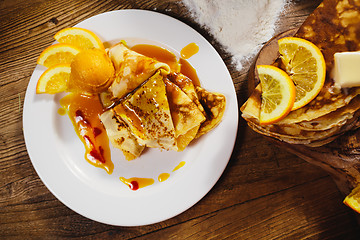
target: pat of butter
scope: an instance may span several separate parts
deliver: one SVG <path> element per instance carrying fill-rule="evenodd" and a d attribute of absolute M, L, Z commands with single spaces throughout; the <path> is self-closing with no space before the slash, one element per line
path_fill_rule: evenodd
<path fill-rule="evenodd" d="M 360 86 L 360 52 L 340 52 L 334 54 L 334 62 L 335 60 L 334 69 L 334 76 L 335 84 L 340 87 L 342 88 L 346 88 Z"/>

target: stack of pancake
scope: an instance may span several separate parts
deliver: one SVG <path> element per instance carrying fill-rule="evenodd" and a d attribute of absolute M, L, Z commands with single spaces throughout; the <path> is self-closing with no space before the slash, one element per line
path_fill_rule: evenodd
<path fill-rule="evenodd" d="M 307 19 L 294 36 L 305 39 L 313 43 L 320 49 L 324 56 L 326 64 L 326 77 L 324 86 L 318 96 L 308 104 L 301 108 L 290 112 L 285 118 L 280 121 L 270 125 L 259 125 L 259 119 L 261 100 L 261 87 L 258 85 L 248 99 L 241 108 L 242 116 L 247 122 L 252 129 L 264 135 L 269 136 L 288 143 L 295 144 L 303 144 L 314 147 L 321 146 L 332 141 L 345 132 L 359 127 L 360 105 L 360 87 L 341 89 L 335 88 L 332 73 L 334 66 L 334 53 L 341 52 L 360 51 L 360 1 L 336 0 L 325 0 L 318 7 Z M 272 64 L 281 68 L 281 61 L 279 58 Z"/>

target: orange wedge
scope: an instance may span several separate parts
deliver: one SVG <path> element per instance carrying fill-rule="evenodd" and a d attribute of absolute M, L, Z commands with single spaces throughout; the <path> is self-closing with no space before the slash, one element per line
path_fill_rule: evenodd
<path fill-rule="evenodd" d="M 36 93 L 40 94 L 41 93 L 53 94 L 62 92 L 66 90 L 67 88 L 67 83 L 70 77 L 71 69 L 70 64 L 59 64 L 47 69 L 40 77 L 37 83 L 36 89 Z"/>
<path fill-rule="evenodd" d="M 324 58 L 319 48 L 311 42 L 300 38 L 292 37 L 281 38 L 278 42 L 282 61 L 286 68 L 286 71 L 296 86 L 296 96 L 294 105 L 292 110 L 298 109 L 304 106 L 316 97 L 323 87 L 325 81 L 326 67 Z"/>
<path fill-rule="evenodd" d="M 105 49 L 103 44 L 100 38 L 94 33 L 89 30 L 81 28 L 73 27 L 71 28 L 66 28 L 56 33 L 54 37 L 58 42 L 62 43 L 66 43 L 77 47 L 81 49 L 93 49 L 91 48 Z"/>
<path fill-rule="evenodd" d="M 351 193 L 344 199 L 343 203 L 345 204 L 357 212 L 360 213 L 360 185 L 357 186 L 357 187 L 353 189 Z"/>
<path fill-rule="evenodd" d="M 41 53 L 37 61 L 37 64 L 39 64 L 49 68 L 55 65 L 66 63 L 70 64 L 71 62 L 77 54 L 81 51 L 79 48 L 72 45 L 60 43 L 61 44 L 55 44 L 48 47 Z"/>
<path fill-rule="evenodd" d="M 293 106 L 295 99 L 296 92 L 295 87 L 292 81 L 286 72 L 276 67 L 268 65 L 258 65 L 257 69 L 260 81 L 262 92 L 262 100 L 260 110 L 260 124 L 265 125 L 274 123 L 284 118 L 291 110 Z"/>

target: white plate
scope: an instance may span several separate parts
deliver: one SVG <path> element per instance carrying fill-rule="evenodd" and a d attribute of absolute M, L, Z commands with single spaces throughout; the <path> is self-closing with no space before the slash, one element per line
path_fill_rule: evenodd
<path fill-rule="evenodd" d="M 35 89 L 37 80 L 45 68 L 38 65 L 33 72 L 26 92 L 23 115 L 23 126 L 26 145 L 32 163 L 40 178 L 51 192 L 63 203 L 76 212 L 88 218 L 107 224 L 123 226 L 136 226 L 150 224 L 168 219 L 188 209 L 206 195 L 220 177 L 227 164 L 233 150 L 238 124 L 238 108 L 235 90 L 231 77 L 223 61 L 216 51 L 201 35 L 185 24 L 171 17 L 154 12 L 141 10 L 119 10 L 94 16 L 76 25 L 93 31 L 104 41 L 112 41 L 118 39 L 143 39 L 169 48 L 178 52 L 188 44 L 194 42 L 199 46 L 199 52 L 187 60 L 196 70 L 201 83 L 205 89 L 222 93 L 226 96 L 227 104 L 223 120 L 216 128 L 193 143 L 184 152 L 162 151 L 154 149 L 147 150 L 139 159 L 129 162 L 125 160 L 120 150 L 112 148 L 111 153 L 115 167 L 113 174 L 109 175 L 104 170 L 91 165 L 84 159 L 84 147 L 74 130 L 69 118 L 58 114 L 60 95 L 35 95 Z M 156 183 L 132 192 L 118 177 L 149 177 L 154 179 Z M 170 173 L 170 178 L 160 183 L 157 179 L 160 173 Z M 186 161 L 185 165 L 177 171 L 171 172 L 182 161 Z"/>

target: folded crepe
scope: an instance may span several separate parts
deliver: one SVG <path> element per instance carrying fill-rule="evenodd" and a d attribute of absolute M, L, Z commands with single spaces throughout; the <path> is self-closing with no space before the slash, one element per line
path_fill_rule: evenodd
<path fill-rule="evenodd" d="M 347 89 L 339 89 L 335 87 L 332 73 L 334 66 L 334 56 L 335 52 L 360 51 L 360 38 L 358 37 L 360 29 L 360 3 L 355 1 L 339 0 L 325 0 L 318 7 L 305 21 L 294 36 L 305 39 L 315 44 L 322 52 L 324 56 L 326 64 L 326 77 L 324 86 L 316 98 L 303 107 L 291 112 L 282 120 L 266 127 L 259 124 L 259 118 L 261 102 L 261 87 L 259 84 L 249 98 L 241 108 L 242 116 L 254 130 L 265 135 L 273 137 L 286 142 L 297 144 L 307 144 L 315 146 L 328 143 L 344 132 L 357 127 L 356 121 L 358 117 L 359 107 L 358 108 L 360 88 L 356 87 Z M 281 68 L 283 68 L 280 57 L 272 64 Z"/>
<path fill-rule="evenodd" d="M 170 109 L 167 97 L 165 84 L 159 71 L 151 77 L 140 87 L 122 102 L 114 107 L 115 112 L 129 127 L 131 131 L 141 145 L 154 148 L 159 148 L 167 150 L 178 150 L 176 143 L 176 134 L 170 111 Z"/>
<path fill-rule="evenodd" d="M 125 156 L 126 160 L 132 160 L 140 156 L 145 147 L 144 145 L 140 145 L 137 140 L 135 136 L 131 133 L 128 127 L 124 121 L 116 116 L 115 112 L 111 109 L 101 114 L 100 118 L 106 130 L 109 139 L 113 146 L 121 150 Z"/>
<path fill-rule="evenodd" d="M 110 140 L 113 146 L 122 150 L 127 160 L 131 160 L 139 157 L 145 147 L 158 148 L 166 150 L 183 151 L 191 141 L 216 127 L 221 120 L 224 113 L 226 101 L 222 94 L 209 92 L 199 86 L 195 87 L 191 79 L 180 73 L 170 71 L 170 67 L 166 64 L 140 54 L 127 48 L 123 43 L 119 43 L 108 50 L 108 54 L 114 65 L 116 76 L 114 81 L 107 91 L 100 94 L 101 100 L 106 111 L 101 115 L 101 119 L 107 131 Z"/>
<path fill-rule="evenodd" d="M 145 147 L 157 148 L 168 150 L 183 151 L 190 142 L 196 138 L 206 133 L 218 125 L 222 118 L 225 108 L 225 96 L 217 93 L 211 93 L 200 87 L 194 87 L 192 83 L 186 80 L 187 84 L 177 85 L 166 77 L 163 77 L 158 70 L 157 72 L 114 107 L 106 111 L 101 115 L 101 119 L 107 131 L 110 140 L 114 147 L 121 149 L 128 161 L 139 157 Z M 180 78 L 185 80 L 185 76 L 179 73 Z M 180 86 L 187 90 L 187 92 L 183 91 Z M 195 102 L 188 95 L 192 96 Z"/>
<path fill-rule="evenodd" d="M 226 103 L 226 98 L 223 94 L 212 92 L 210 92 L 199 86 L 195 86 L 197 87 L 195 89 L 198 96 L 200 102 L 204 109 L 206 113 L 206 119 L 201 125 L 196 137 L 197 138 L 207 133 L 214 128 L 221 122 L 223 115 L 225 111 Z"/>
<path fill-rule="evenodd" d="M 128 93 L 132 91 L 150 77 L 158 70 L 164 71 L 160 74 L 166 75 L 170 73 L 170 67 L 165 63 L 160 62 L 152 58 L 143 55 L 131 50 L 127 47 L 121 42 L 111 47 L 108 51 L 108 54 L 114 65 L 115 69 L 115 73 L 116 77 L 109 89 L 112 94 L 112 98 L 122 98 Z"/>
<path fill-rule="evenodd" d="M 195 85 L 194 85 L 192 80 L 183 74 L 181 73 L 173 72 L 175 73 L 171 73 L 167 76 L 168 80 L 169 80 L 175 84 L 192 100 L 197 106 L 201 112 L 205 115 L 206 115 L 205 111 L 200 102 L 199 103 L 199 99 L 195 89 Z"/>
<path fill-rule="evenodd" d="M 175 135 L 178 151 L 184 150 L 187 145 L 194 139 L 200 127 L 201 123 L 206 120 L 205 116 L 195 103 L 191 100 L 185 92 L 180 89 L 181 88 L 167 79 L 165 79 L 166 91 L 170 109 L 171 115 L 175 130 Z"/>
<path fill-rule="evenodd" d="M 223 94 L 212 92 L 210 92 L 199 86 L 194 85 L 191 79 L 180 73 L 172 73 L 168 75 L 168 79 L 175 84 L 194 102 L 205 117 L 205 121 L 201 125 L 199 129 L 196 134 L 196 138 L 200 137 L 214 128 L 221 122 L 223 115 L 225 111 L 226 103 L 226 98 Z"/>

